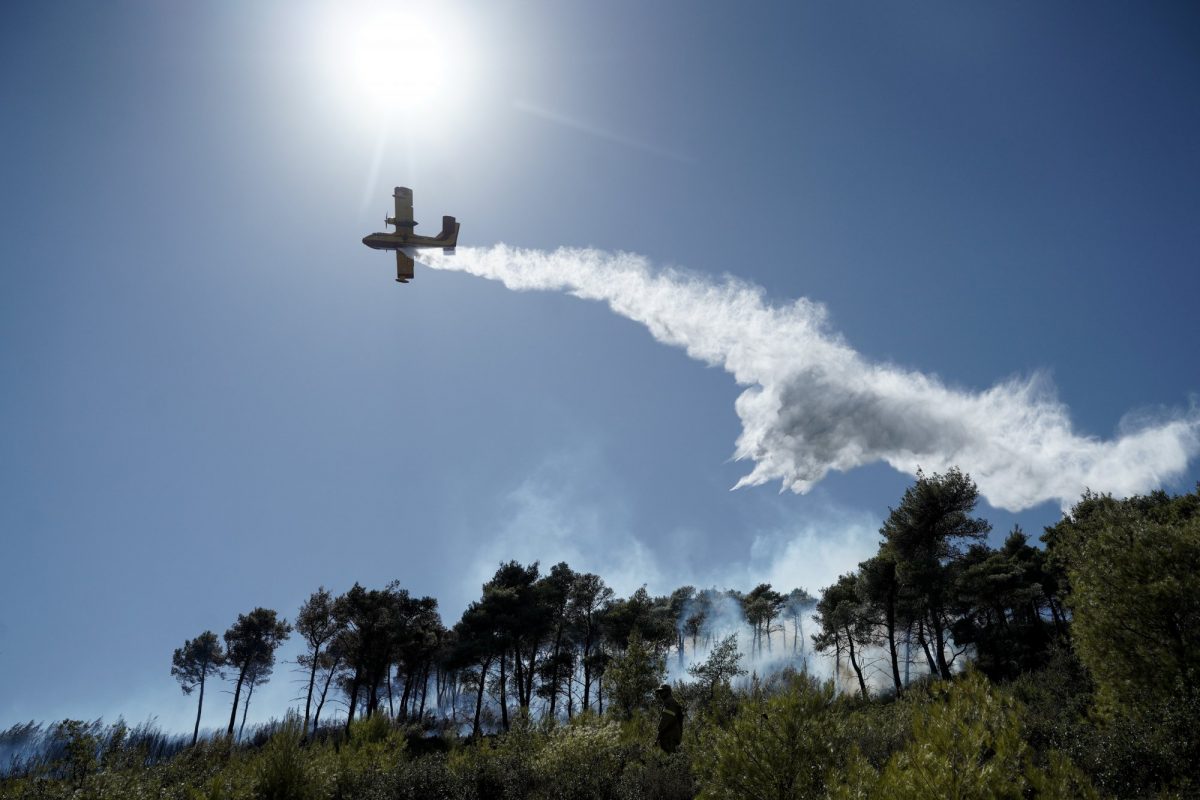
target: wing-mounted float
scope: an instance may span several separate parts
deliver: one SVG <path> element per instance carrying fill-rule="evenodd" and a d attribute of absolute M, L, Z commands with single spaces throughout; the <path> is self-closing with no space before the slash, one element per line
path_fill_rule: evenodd
<path fill-rule="evenodd" d="M 406 283 L 414 277 L 414 263 L 410 250 L 417 248 L 442 248 L 446 254 L 454 253 L 460 225 L 453 216 L 443 216 L 441 232 L 436 236 L 419 236 L 412 232 L 417 223 L 413 220 L 413 191 L 406 187 L 396 187 L 394 191 L 395 217 L 385 217 L 385 225 L 395 226 L 395 232 L 383 232 L 373 233 L 363 238 L 362 242 L 374 250 L 395 250 L 397 262 L 397 282 Z"/>

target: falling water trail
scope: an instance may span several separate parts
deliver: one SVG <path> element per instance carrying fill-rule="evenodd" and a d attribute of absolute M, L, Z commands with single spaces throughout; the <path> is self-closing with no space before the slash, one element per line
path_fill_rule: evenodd
<path fill-rule="evenodd" d="M 1126 417 L 1115 438 L 1104 440 L 1076 432 L 1049 379 L 1042 373 L 1003 381 L 981 392 L 955 388 L 929 374 L 865 358 L 829 328 L 825 306 L 805 298 L 782 304 L 771 304 L 760 287 L 732 277 L 717 280 L 678 269 L 657 267 L 638 254 L 565 247 L 550 252 L 501 246 L 459 249 L 455 256 L 423 255 L 424 264 L 436 269 L 460 271 L 501 282 L 511 290 L 559 291 L 607 304 L 615 313 L 643 324 L 659 342 L 683 348 L 693 359 L 725 369 L 744 390 L 734 405 L 743 426 L 733 456 L 755 465 L 734 488 L 776 481 L 797 493 L 805 493 L 832 470 L 843 471 L 882 460 L 901 472 L 942 471 L 957 466 L 969 473 L 990 505 L 1015 512 L 1052 499 L 1069 508 L 1085 488 L 1121 496 L 1147 492 L 1180 476 L 1200 450 L 1200 409 L 1195 405 L 1151 419 Z"/>

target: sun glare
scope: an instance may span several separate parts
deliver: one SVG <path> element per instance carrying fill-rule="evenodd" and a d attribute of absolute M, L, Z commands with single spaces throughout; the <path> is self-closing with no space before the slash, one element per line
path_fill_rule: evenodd
<path fill-rule="evenodd" d="M 424 9 L 406 3 L 397 9 L 346 4 L 337 6 L 336 11 L 318 25 L 317 35 L 323 40 L 324 71 L 334 93 L 346 101 L 349 116 L 371 128 L 390 128 L 398 120 L 425 128 L 443 124 L 464 107 L 470 87 L 468 51 L 461 26 L 442 13 L 433 14 L 436 6 Z"/>
<path fill-rule="evenodd" d="M 351 49 L 350 62 L 354 84 L 376 111 L 385 112 L 402 104 L 424 105 L 439 97 L 446 88 L 448 66 L 441 44 L 429 30 L 414 24 L 402 25 L 393 20 L 381 25 L 374 25 L 362 31 Z"/>

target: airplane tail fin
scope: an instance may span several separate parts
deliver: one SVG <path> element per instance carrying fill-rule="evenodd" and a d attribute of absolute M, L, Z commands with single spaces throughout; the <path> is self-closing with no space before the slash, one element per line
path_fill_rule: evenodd
<path fill-rule="evenodd" d="M 443 216 L 442 230 L 435 239 L 442 245 L 444 252 L 451 253 L 456 246 L 460 224 L 456 220 L 454 216 Z"/>

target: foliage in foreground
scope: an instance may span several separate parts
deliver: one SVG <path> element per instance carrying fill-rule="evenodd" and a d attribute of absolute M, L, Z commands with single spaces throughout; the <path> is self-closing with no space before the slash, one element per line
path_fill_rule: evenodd
<path fill-rule="evenodd" d="M 564 724 L 561 702 L 571 716 L 570 661 L 557 633 L 546 659 L 509 641 L 498 650 L 467 651 L 466 684 L 477 686 L 473 738 L 433 738 L 402 720 L 423 718 L 425 693 L 408 687 L 429 685 L 428 658 L 407 663 L 399 714 L 380 702 L 379 657 L 348 673 L 350 706 L 362 699 L 363 715 L 349 726 L 318 726 L 324 688 L 312 713 L 271 724 L 240 744 L 225 738 L 185 747 L 186 737 L 71 720 L 46 728 L 31 723 L 0 732 L 0 747 L 12 759 L 0 798 L 161 798 L 165 800 L 336 800 L 344 798 L 535 798 L 705 798 L 954 798 L 1195 797 L 1200 786 L 1200 582 L 1200 492 L 1173 498 L 1161 493 L 1121 500 L 1090 494 L 1044 536 L 1045 552 L 1030 547 L 1024 534 L 1015 530 L 1001 551 L 956 545 L 982 525 L 969 517 L 973 488 L 965 475 L 921 477 L 885 526 L 881 553 L 821 595 L 816 643 L 845 658 L 859 691 L 843 694 L 805 674 L 785 671 L 736 689 L 731 684 L 742 672 L 736 637 L 725 638 L 688 672 L 697 681 L 674 686 L 687 718 L 682 749 L 669 756 L 657 749 L 651 691 L 664 673 L 664 655 L 701 635 L 700 614 L 687 611 L 689 594 L 678 594 L 680 627 L 667 639 L 642 635 L 659 616 L 644 589 L 607 610 L 613 640 L 626 644 L 601 658 L 585 643 L 583 703 Z M 524 609 L 538 572 L 512 562 L 498 573 L 524 582 L 484 587 L 500 609 Z M 755 608 L 753 648 L 771 650 L 770 630 L 778 596 L 765 583 L 747 596 L 746 620 Z M 897 635 L 910 642 L 914 631 L 933 676 L 929 683 L 901 681 L 896 654 Z M 176 675 L 185 689 L 203 688 L 208 650 L 192 644 L 179 651 Z M 502 734 L 480 738 L 479 703 L 488 686 L 500 688 Z M 863 669 L 881 653 L 895 691 L 869 691 Z M 272 650 L 259 648 L 260 658 L 244 670 L 247 694 L 270 666 Z M 607 717 L 592 712 L 587 681 L 602 678 L 609 704 Z M 351 596 L 400 601 L 407 596 L 354 589 Z M 949 669 L 969 649 L 977 667 Z M 560 564 L 550 576 L 567 587 L 568 569 Z M 546 707 L 540 722 L 530 711 L 535 695 Z M 503 697 L 506 686 L 515 690 L 515 714 Z M 958 649 L 941 654 L 947 633 Z"/>
<path fill-rule="evenodd" d="M 704 692 L 694 693 L 683 748 L 670 757 L 656 749 L 654 715 L 639 710 L 623 721 L 586 714 L 565 725 L 535 724 L 522 715 L 507 733 L 478 740 L 427 740 L 378 716 L 355 724 L 349 737 L 302 744 L 299 725 L 286 721 L 263 745 L 229 748 L 222 741 L 204 742 L 152 767 L 119 750 L 88 751 L 86 733 L 40 774 L 0 782 L 0 798 L 164 798 L 168 800 L 320 800 L 406 798 L 487 799 L 646 798 L 969 798 L 1188 797 L 1196 762 L 1179 762 L 1180 749 L 1189 747 L 1185 718 L 1195 721 L 1194 709 L 1180 709 L 1160 737 L 1127 721 L 1092 720 L 1078 714 L 1079 704 L 1052 699 L 1056 675 L 1047 673 L 1010 687 L 996 686 L 976 673 L 910 690 L 904 697 L 870 701 L 836 695 L 831 686 L 804 675 L 790 675 L 777 684 L 721 695 L 709 704 Z"/>
<path fill-rule="evenodd" d="M 508 733 L 479 740 L 439 740 L 443 751 L 416 755 L 415 734 L 378 716 L 354 724 L 349 738 L 303 743 L 299 720 L 289 719 L 260 747 L 229 748 L 223 741 L 203 742 L 156 766 L 146 766 L 127 760 L 90 760 L 79 752 L 83 745 L 65 751 L 64 761 L 43 774 L 0 782 L 1 798 L 165 798 L 169 800 L 377 800 L 396 798 L 583 800 L 654 798 L 779 798 L 1050 798 L 1101 797 L 1086 774 L 1063 752 L 1034 744 L 1031 712 L 1008 690 L 974 673 L 924 688 L 916 687 L 902 698 L 868 702 L 837 695 L 832 685 L 795 673 L 769 685 L 757 683 L 716 703 L 697 693 L 681 752 L 667 756 L 656 747 L 653 714 L 635 710 L 626 721 L 583 714 L 566 724 L 537 724 L 520 715 Z"/>
<path fill-rule="evenodd" d="M 971 673 L 958 682 L 935 686 L 914 716 L 910 740 L 878 770 L 858 753 L 852 759 L 842 781 L 829 795 L 840 800 L 875 797 L 919 800 L 927 797 L 959 798 L 1077 798 L 1099 797 L 1086 776 L 1063 755 L 1055 750 L 1045 754 L 1046 767 L 1036 765 L 1033 751 L 1022 735 L 1019 705 L 1009 696 L 995 689 L 979 673 Z"/>

